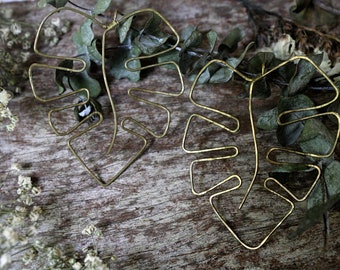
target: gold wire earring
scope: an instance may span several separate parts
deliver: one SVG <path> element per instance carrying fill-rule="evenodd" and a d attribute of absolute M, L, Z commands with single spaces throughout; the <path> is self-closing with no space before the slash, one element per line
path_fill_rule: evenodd
<path fill-rule="evenodd" d="M 50 103 L 81 94 L 82 100 L 76 104 L 71 104 L 51 109 L 48 113 L 48 117 L 49 123 L 53 131 L 58 135 L 63 136 L 68 135 L 78 130 L 80 126 L 94 119 L 90 125 L 67 139 L 67 145 L 73 154 L 91 176 L 100 184 L 104 186 L 108 186 L 118 178 L 123 172 L 129 168 L 144 151 L 147 145 L 147 140 L 145 136 L 132 129 L 127 124 L 127 122 L 132 123 L 157 138 L 164 137 L 167 133 L 170 125 L 171 115 L 170 111 L 163 105 L 138 97 L 137 93 L 145 93 L 153 95 L 161 95 L 171 97 L 176 97 L 182 94 L 184 90 L 183 78 L 178 65 L 172 61 L 144 66 L 136 67 L 129 66 L 133 61 L 151 59 L 174 50 L 179 42 L 179 37 L 176 31 L 166 19 L 159 13 L 152 9 L 141 9 L 117 19 L 118 12 L 116 10 L 114 18 L 111 23 L 107 24 L 102 23 L 92 16 L 77 9 L 67 7 L 63 7 L 55 10 L 48 14 L 42 21 L 38 29 L 34 44 L 34 50 L 36 54 L 43 58 L 52 59 L 62 61 L 68 61 L 73 64 L 67 67 L 37 63 L 32 64 L 29 69 L 29 76 L 32 89 L 35 98 L 39 101 L 45 103 Z M 132 71 L 139 71 L 156 67 L 172 65 L 177 70 L 180 87 L 179 91 L 172 93 L 164 91 L 153 90 L 142 88 L 132 88 L 128 90 L 128 95 L 138 101 L 142 102 L 147 105 L 160 109 L 166 114 L 167 119 L 164 130 L 158 133 L 135 119 L 128 117 L 122 120 L 121 125 L 122 129 L 141 142 L 141 146 L 119 170 L 109 180 L 105 181 L 91 169 L 82 157 L 78 153 L 73 145 L 74 141 L 80 138 L 101 125 L 104 118 L 101 111 L 95 110 L 85 117 L 79 122 L 66 131 L 59 131 L 55 125 L 53 119 L 54 114 L 65 110 L 82 106 L 87 106 L 92 102 L 89 89 L 77 89 L 72 92 L 48 98 L 41 97 L 38 93 L 34 80 L 33 74 L 36 69 L 46 69 L 56 71 L 63 71 L 73 73 L 81 73 L 88 67 L 86 61 L 80 57 L 75 57 L 51 55 L 41 52 L 38 48 L 38 44 L 44 23 L 52 16 L 63 11 L 68 11 L 79 15 L 87 19 L 104 30 L 102 35 L 101 60 L 103 79 L 106 92 L 110 105 L 113 117 L 111 140 L 105 154 L 112 154 L 112 149 L 115 143 L 118 127 L 118 120 L 114 101 L 112 97 L 108 80 L 105 68 L 106 62 L 106 50 L 107 36 L 111 31 L 115 31 L 118 26 L 129 20 L 133 20 L 134 17 L 150 14 L 156 17 L 163 24 L 170 29 L 172 36 L 176 39 L 172 46 L 162 51 L 159 51 L 145 56 L 133 57 L 126 62 L 126 69 Z M 77 68 L 72 67 L 77 64 Z"/>
<path fill-rule="evenodd" d="M 329 83 L 335 91 L 335 95 L 333 99 L 323 104 L 306 108 L 289 110 L 281 112 L 278 116 L 277 120 L 279 125 L 284 126 L 303 121 L 315 118 L 327 116 L 334 116 L 337 120 L 338 131 L 334 139 L 333 146 L 325 153 L 306 153 L 283 147 L 282 148 L 274 147 L 269 150 L 266 155 L 266 160 L 273 165 L 289 165 L 289 162 L 276 161 L 270 157 L 277 152 L 292 154 L 306 158 L 325 158 L 331 156 L 334 152 L 340 132 L 340 117 L 337 113 L 329 112 L 318 113 L 298 118 L 297 116 L 293 120 L 287 121 L 281 120 L 286 116 L 295 114 L 302 111 L 315 111 L 330 105 L 338 99 L 339 95 L 339 90 L 329 77 L 310 59 L 304 56 L 295 56 L 290 59 L 283 62 L 268 71 L 265 72 L 265 66 L 262 67 L 262 74 L 254 78 L 247 77 L 234 68 L 229 63 L 218 60 L 207 64 L 200 72 L 197 76 L 191 89 L 190 100 L 193 104 L 207 110 L 213 110 L 217 113 L 230 117 L 239 123 L 238 119 L 235 117 L 202 105 L 195 102 L 192 97 L 192 93 L 199 78 L 210 64 L 216 62 L 228 68 L 250 84 L 249 93 L 248 109 L 250 117 L 250 122 L 254 146 L 255 162 L 255 166 L 252 178 L 238 208 L 242 208 L 252 189 L 259 170 L 259 154 L 253 112 L 253 96 L 254 84 L 267 76 L 271 73 L 293 61 L 306 61 L 316 69 Z M 197 195 L 202 195 L 213 190 L 213 189 L 229 180 L 234 179 L 238 179 L 238 185 L 232 188 L 211 195 L 209 201 L 214 212 L 232 235 L 241 245 L 248 249 L 254 250 L 259 248 L 265 244 L 270 237 L 288 217 L 293 211 L 295 207 L 293 202 L 288 198 L 268 186 L 269 183 L 274 183 L 284 191 L 296 201 L 302 201 L 307 198 L 319 180 L 321 174 L 321 170 L 319 166 L 312 163 L 307 163 L 299 164 L 317 172 L 316 176 L 308 190 L 301 198 L 297 196 L 278 180 L 273 177 L 266 178 L 263 184 L 264 189 L 276 196 L 283 202 L 289 206 L 289 208 L 279 221 L 273 227 L 267 235 L 265 235 L 258 245 L 253 245 L 247 244 L 245 240 L 240 238 L 223 215 L 215 201 L 220 197 L 227 196 L 234 190 L 239 189 L 243 183 L 240 175 L 235 174 L 208 189 L 201 192 L 197 192 L 194 185 L 193 176 L 193 165 L 202 160 L 195 160 L 190 165 L 190 175 L 192 192 Z M 196 115 L 194 114 L 189 117 L 183 138 L 182 149 L 188 153 L 194 153 L 211 152 L 229 147 L 235 150 L 234 154 L 229 156 L 220 158 L 237 158 L 238 150 L 238 146 L 227 146 L 216 149 L 203 149 L 191 151 L 185 147 L 186 138 L 188 135 L 188 127 L 195 116 L 203 119 L 226 130 L 230 133 L 236 132 L 240 129 L 238 124 L 236 130 L 229 130 L 225 126 L 213 121 L 202 115 Z M 212 156 L 201 161 L 214 160 L 220 159 Z"/>

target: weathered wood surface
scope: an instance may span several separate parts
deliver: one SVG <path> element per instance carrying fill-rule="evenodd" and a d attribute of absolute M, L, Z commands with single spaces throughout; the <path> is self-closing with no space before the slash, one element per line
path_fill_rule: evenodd
<path fill-rule="evenodd" d="M 25 168 L 20 174 L 32 176 L 43 190 L 39 203 L 44 209 L 46 219 L 42 222 L 41 235 L 50 239 L 51 243 L 59 242 L 66 247 L 70 245 L 79 250 L 86 245 L 86 238 L 79 233 L 88 223 L 93 223 L 103 230 L 104 236 L 98 246 L 103 255 L 116 255 L 117 261 L 111 265 L 113 269 L 339 269 L 340 231 L 339 226 L 340 216 L 337 212 L 330 215 L 331 232 L 328 250 L 323 250 L 323 226 L 319 224 L 296 239 L 290 241 L 286 236 L 296 228 L 303 215 L 301 206 L 297 205 L 297 209 L 263 247 L 255 251 L 246 250 L 236 241 L 214 214 L 209 204 L 209 195 L 198 197 L 190 193 L 189 164 L 195 158 L 180 149 L 186 120 L 191 112 L 200 112 L 189 103 L 188 94 L 190 83 L 186 80 L 186 91 L 182 97 L 163 100 L 172 112 L 172 121 L 169 133 L 165 138 L 152 140 L 146 152 L 113 184 L 105 188 L 98 185 L 83 169 L 67 148 L 66 138 L 54 135 L 47 122 L 47 111 L 52 105 L 41 104 L 34 99 L 29 87 L 11 103 L 11 110 L 19 116 L 20 121 L 17 129 L 12 133 L 1 132 L 0 150 L 1 198 L 8 199 L 15 194 L 17 172 L 9 170 L 12 163 L 21 163 Z M 206 101 L 239 117 L 242 125 L 241 132 L 237 136 L 219 137 L 208 130 L 194 133 L 202 137 L 197 144 L 203 144 L 212 136 L 238 144 L 242 153 L 238 159 L 205 168 L 208 178 L 221 177 L 238 172 L 244 177 L 243 188 L 232 192 L 221 202 L 232 217 L 233 227 L 247 240 L 257 244 L 274 224 L 275 220 L 287 210 L 285 204 L 270 197 L 263 189 L 261 179 L 255 182 L 254 190 L 240 215 L 236 210 L 249 181 L 253 166 L 252 141 L 247 110 L 247 100 L 237 98 L 243 87 L 235 85 L 233 89 L 216 86 L 209 88 L 209 95 Z M 221 36 L 237 25 L 249 35 L 250 31 L 245 10 L 237 1 L 116 1 L 116 7 L 123 11 L 152 6 L 160 12 L 179 30 L 190 24 L 199 25 L 204 29 L 215 29 Z M 149 74 L 142 82 L 133 84 L 125 80 L 111 82 L 111 87 L 120 120 L 127 115 L 141 115 L 145 118 L 154 117 L 157 122 L 165 119 L 156 110 L 145 108 L 127 96 L 127 89 L 132 86 L 149 85 L 161 87 L 175 82 L 170 72 L 159 79 L 158 74 Z M 99 169 L 104 178 L 110 177 L 118 163 L 138 149 L 139 143 L 127 137 L 120 130 L 118 151 L 102 161 Z M 79 143 L 93 160 L 101 158 L 101 150 L 105 149 L 109 123 L 105 129 L 88 141 L 82 139 Z M 24 13 L 28 21 L 36 23 L 43 17 L 44 11 L 38 10 L 31 5 L 19 5 L 26 10 L 17 10 L 18 16 Z M 279 8 L 275 0 L 264 4 L 267 9 L 287 13 L 289 2 Z M 271 107 L 270 101 L 255 101 L 255 114 L 264 109 Z M 55 87 L 42 76 L 36 78 L 47 91 Z M 260 134 L 258 138 L 263 138 L 263 150 L 271 138 L 269 134 Z M 267 165 L 263 165 L 260 176 L 263 180 L 267 175 L 265 170 Z M 58 48 L 68 49 L 68 42 L 61 42 Z M 60 117 L 61 122 L 72 119 L 72 115 Z M 103 103 L 107 102 L 103 96 Z"/>

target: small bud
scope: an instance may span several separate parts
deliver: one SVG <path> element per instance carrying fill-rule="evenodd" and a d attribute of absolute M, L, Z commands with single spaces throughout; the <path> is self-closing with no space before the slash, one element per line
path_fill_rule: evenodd
<path fill-rule="evenodd" d="M 10 28 L 11 32 L 15 35 L 19 35 L 22 31 L 22 28 L 20 24 L 16 22 L 14 23 L 10 26 Z"/>

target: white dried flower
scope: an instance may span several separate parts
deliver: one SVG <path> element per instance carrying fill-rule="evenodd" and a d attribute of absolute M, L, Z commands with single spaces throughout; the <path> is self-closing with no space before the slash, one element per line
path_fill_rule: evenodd
<path fill-rule="evenodd" d="M 17 163 L 14 163 L 12 164 L 10 169 L 13 170 L 18 171 L 22 170 L 22 168 L 21 164 Z"/>
<path fill-rule="evenodd" d="M 21 194 L 19 198 L 18 197 L 18 201 L 19 201 L 29 206 L 33 204 L 33 200 L 31 196 L 27 194 Z"/>
<path fill-rule="evenodd" d="M 88 253 L 85 258 L 84 260 L 86 268 L 85 269 L 105 270 L 109 270 L 108 266 L 104 263 L 103 263 L 102 259 L 97 256 L 94 255 L 90 253 Z"/>
<path fill-rule="evenodd" d="M 33 245 L 36 249 L 41 250 L 45 248 L 45 246 L 41 241 L 37 240 L 35 240 Z"/>
<path fill-rule="evenodd" d="M 42 213 L 42 211 L 41 207 L 37 206 L 34 206 L 32 210 L 29 215 L 30 218 L 32 222 L 36 222 L 38 220 Z"/>
<path fill-rule="evenodd" d="M 20 187 L 26 190 L 31 190 L 32 188 L 32 184 L 31 177 L 30 177 L 19 175 L 18 179 L 18 183 L 19 187 Z"/>
<path fill-rule="evenodd" d="M 28 235 L 37 235 L 38 233 L 37 227 L 35 225 L 31 225 L 30 227 L 29 225 L 28 232 L 27 230 Z"/>
<path fill-rule="evenodd" d="M 44 29 L 44 36 L 47 37 L 53 37 L 57 35 L 57 33 L 52 27 L 48 27 Z"/>
<path fill-rule="evenodd" d="M 285 34 L 281 36 L 277 42 L 272 45 L 274 56 L 275 54 L 275 57 L 281 60 L 286 60 L 290 58 L 294 52 L 295 50 L 295 41 L 290 35 L 286 34 Z"/>
<path fill-rule="evenodd" d="M 11 245 L 15 245 L 19 240 L 19 236 L 12 228 L 8 227 L 7 227 L 3 230 L 2 234 L 8 242 Z"/>
<path fill-rule="evenodd" d="M 7 41 L 9 39 L 10 33 L 10 28 L 8 27 L 2 27 L 0 30 L 0 37 L 2 41 Z"/>
<path fill-rule="evenodd" d="M 48 45 L 51 47 L 55 46 L 59 41 L 59 38 L 56 36 L 54 36 L 50 41 Z"/>
<path fill-rule="evenodd" d="M 10 101 L 12 97 L 11 93 L 7 91 L 4 89 L 0 88 L 0 104 L 1 102 L 3 106 L 7 107 L 9 102 Z"/>
<path fill-rule="evenodd" d="M 83 266 L 82 265 L 80 262 L 77 262 L 72 265 L 72 269 L 77 270 L 81 270 Z"/>
<path fill-rule="evenodd" d="M 13 215 L 12 219 L 11 220 L 11 225 L 16 226 L 21 225 L 24 221 L 24 216 L 20 215 Z"/>
<path fill-rule="evenodd" d="M 10 30 L 14 35 L 18 35 L 22 32 L 22 28 L 20 24 L 16 22 L 15 22 L 10 26 Z"/>
<path fill-rule="evenodd" d="M 27 208 L 22 206 L 16 206 L 15 209 L 16 214 L 22 215 L 26 215 L 27 213 Z"/>
<path fill-rule="evenodd" d="M 30 264 L 36 257 L 37 256 L 37 252 L 34 248 L 30 248 L 24 255 L 22 258 L 22 260 L 26 266 L 27 265 Z"/>
<path fill-rule="evenodd" d="M 11 264 L 11 255 L 7 253 L 5 253 L 1 255 L 0 262 L 0 269 L 3 269 Z"/>
<path fill-rule="evenodd" d="M 89 225 L 82 230 L 82 234 L 84 235 L 93 236 L 95 231 L 98 229 L 92 224 Z"/>
<path fill-rule="evenodd" d="M 9 123 L 5 123 L 4 126 L 7 130 L 8 131 L 13 131 L 18 121 L 18 117 L 12 114 L 8 107 L 1 102 L 4 102 L 5 104 L 8 103 L 8 95 L 3 93 L 6 91 L 2 91 L 1 93 L 0 100 L 0 123 L 1 125 L 4 121 L 4 119 L 8 119 L 9 121 Z"/>
<path fill-rule="evenodd" d="M 39 187 L 33 187 L 31 190 L 32 195 L 37 196 L 41 193 L 41 188 Z"/>
<path fill-rule="evenodd" d="M 55 17 L 51 19 L 51 24 L 56 27 L 59 28 L 61 25 L 61 21 L 59 17 Z"/>
<path fill-rule="evenodd" d="M 68 32 L 69 31 L 69 27 L 68 26 L 65 26 L 61 27 L 60 31 L 64 34 Z"/>
<path fill-rule="evenodd" d="M 29 50 L 31 47 L 31 42 L 28 40 L 24 40 L 22 43 L 22 49 L 25 50 Z M 25 62 L 24 60 L 23 62 Z"/>

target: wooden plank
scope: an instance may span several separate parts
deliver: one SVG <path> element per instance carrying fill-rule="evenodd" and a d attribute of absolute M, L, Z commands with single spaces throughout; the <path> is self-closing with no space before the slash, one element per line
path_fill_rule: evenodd
<path fill-rule="evenodd" d="M 169 133 L 165 138 L 150 140 L 147 150 L 115 183 L 105 188 L 98 185 L 85 171 L 67 148 L 66 138 L 54 135 L 48 124 L 46 114 L 51 105 L 42 104 L 35 100 L 27 83 L 27 89 L 11 103 L 10 107 L 20 120 L 18 127 L 13 133 L 1 132 L 0 163 L 2 199 L 8 199 L 15 194 L 17 172 L 10 170 L 12 163 L 22 164 L 25 168 L 20 174 L 32 176 L 43 191 L 39 199 L 45 218 L 39 231 L 51 244 L 56 243 L 79 250 L 86 245 L 86 238 L 79 233 L 87 225 L 92 222 L 103 231 L 104 237 L 98 245 L 103 257 L 113 255 L 118 257 L 111 269 L 319 269 L 320 265 L 325 269 L 337 269 L 339 262 L 338 256 L 340 244 L 339 213 L 334 212 L 330 214 L 331 229 L 330 242 L 327 250 L 323 250 L 323 229 L 321 223 L 295 240 L 289 240 L 286 235 L 295 229 L 303 216 L 302 205 L 297 205 L 297 209 L 263 247 L 255 251 L 246 250 L 236 241 L 214 214 L 209 204 L 209 196 L 195 196 L 190 192 L 189 165 L 194 157 L 180 149 L 186 120 L 192 112 L 201 112 L 188 101 L 190 82 L 186 81 L 186 93 L 181 97 L 161 100 L 172 111 L 172 121 Z M 227 211 L 234 219 L 232 225 L 245 239 L 257 242 L 275 225 L 275 220 L 286 211 L 286 205 L 278 201 L 273 206 L 273 198 L 263 191 L 261 179 L 267 176 L 265 162 L 261 168 L 260 176 L 243 212 L 239 213 L 236 209 L 247 185 L 254 165 L 247 107 L 247 100 L 237 97 L 242 91 L 240 84 L 231 87 L 211 86 L 208 98 L 217 106 L 238 116 L 242 125 L 241 133 L 227 138 L 240 146 L 242 154 L 237 160 L 210 166 L 202 176 L 223 177 L 233 171 L 238 172 L 245 177 L 243 189 L 234 192 L 222 200 Z M 116 6 L 123 10 L 130 10 L 142 7 L 153 7 L 162 13 L 179 30 L 190 24 L 199 25 L 204 29 L 215 29 L 221 37 L 237 25 L 250 35 L 245 9 L 236 1 L 166 1 L 157 1 L 117 1 Z M 165 72 L 164 76 L 149 74 L 142 82 L 132 83 L 126 80 L 113 81 L 110 85 L 116 103 L 119 120 L 128 115 L 150 117 L 161 124 L 165 116 L 152 108 L 146 108 L 126 95 L 128 88 L 141 85 L 159 87 L 173 85 L 174 75 Z M 109 177 L 115 169 L 139 147 L 140 143 L 119 130 L 120 145 L 114 154 L 102 160 L 98 167 L 104 177 Z M 106 122 L 100 133 L 77 142 L 92 160 L 102 159 L 101 153 L 107 144 L 111 122 Z M 25 4 L 25 20 L 37 23 L 43 16 L 44 11 Z M 37 83 L 50 92 L 56 88 L 43 76 L 37 76 Z M 255 102 L 255 115 L 272 105 L 271 100 Z M 198 143 L 203 145 L 210 137 L 210 133 L 205 134 L 196 133 L 201 136 Z M 269 134 L 261 134 L 263 148 L 273 136 Z M 104 110 L 110 120 L 107 98 L 103 97 Z M 58 47 L 68 51 L 69 44 L 61 42 Z M 60 115 L 60 124 L 73 116 Z M 268 7 L 277 10 L 277 1 L 272 1 Z M 282 10 L 286 13 L 289 3 L 285 3 Z M 233 183 L 225 185 L 231 187 Z"/>

